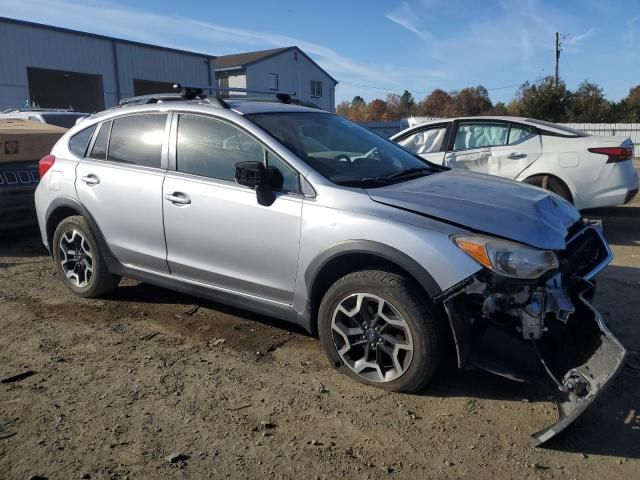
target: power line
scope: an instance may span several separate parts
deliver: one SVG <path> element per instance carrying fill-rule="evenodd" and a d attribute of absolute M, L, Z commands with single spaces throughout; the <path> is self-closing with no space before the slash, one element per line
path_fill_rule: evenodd
<path fill-rule="evenodd" d="M 383 87 L 368 85 L 346 81 L 344 80 L 339 80 L 339 83 L 341 83 L 353 86 L 375 90 L 383 91 L 391 93 L 399 92 L 403 93 L 405 89 L 395 89 Z M 486 91 L 493 91 L 519 87 L 521 84 L 510 85 L 497 87 L 487 88 Z M 431 94 L 436 90 L 425 91 L 406 89 L 408 91 L 415 94 Z M 450 92 L 456 92 L 460 90 L 453 90 Z"/>

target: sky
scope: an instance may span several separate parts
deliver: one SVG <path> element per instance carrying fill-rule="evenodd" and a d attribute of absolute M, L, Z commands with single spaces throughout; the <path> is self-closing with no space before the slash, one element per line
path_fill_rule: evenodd
<path fill-rule="evenodd" d="M 640 0 L 412 0 L 315 0 L 235 0 L 231 1 L 157 0 L 0 0 L 0 15 L 121 38 L 217 55 L 297 45 L 340 82 L 336 89 L 337 103 L 361 95 L 367 100 L 409 90 L 418 101 L 437 88 L 452 91 L 469 86 L 485 85 L 493 101 L 510 101 L 521 83 L 553 74 L 554 32 L 561 32 L 563 45 L 560 61 L 560 76 L 573 90 L 585 79 L 599 84 L 609 99 L 618 100 L 627 95 L 630 88 L 640 83 Z"/>

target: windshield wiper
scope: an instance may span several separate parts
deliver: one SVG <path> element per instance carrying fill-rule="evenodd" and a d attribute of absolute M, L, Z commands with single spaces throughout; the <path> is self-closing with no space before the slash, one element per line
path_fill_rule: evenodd
<path fill-rule="evenodd" d="M 384 177 L 384 180 L 391 181 L 399 179 L 408 178 L 416 176 L 416 177 L 425 174 L 430 174 L 434 172 L 434 169 L 429 167 L 419 167 L 415 168 L 411 168 L 399 171 L 388 176 Z"/>
<path fill-rule="evenodd" d="M 344 186 L 348 186 L 363 187 L 366 185 L 372 185 L 377 186 L 386 185 L 390 183 L 388 179 L 384 177 L 365 177 L 365 178 L 340 181 L 336 182 L 340 185 Z"/>

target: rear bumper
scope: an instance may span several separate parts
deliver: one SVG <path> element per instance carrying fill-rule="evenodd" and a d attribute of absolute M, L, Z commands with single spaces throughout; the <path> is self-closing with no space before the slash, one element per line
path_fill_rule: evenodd
<path fill-rule="evenodd" d="M 580 209 L 607 207 L 622 205 L 631 201 L 637 193 L 640 184 L 640 180 L 632 161 L 627 161 L 606 165 L 600 178 L 592 182 L 590 186 L 593 189 L 591 194 L 580 196 Z"/>

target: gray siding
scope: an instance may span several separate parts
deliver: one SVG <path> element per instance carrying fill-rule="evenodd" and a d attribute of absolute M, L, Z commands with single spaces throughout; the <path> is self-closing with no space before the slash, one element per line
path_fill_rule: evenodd
<path fill-rule="evenodd" d="M 335 81 L 303 55 L 298 52 L 298 60 L 294 61 L 294 51 L 286 51 L 247 66 L 246 70 L 247 80 L 247 89 L 268 90 L 270 85 L 269 73 L 275 73 L 279 75 L 279 91 L 287 93 L 296 92 L 300 100 L 311 101 L 327 111 L 335 111 Z M 323 87 L 322 98 L 312 98 L 310 94 L 310 80 L 318 80 L 322 82 Z"/>
<path fill-rule="evenodd" d="M 214 75 L 214 60 L 204 55 L 180 52 L 125 42 L 114 39 L 91 36 L 81 33 L 67 32 L 49 28 L 14 23 L 0 19 L 0 107 L 23 105 L 28 97 L 27 67 L 33 67 L 101 75 L 106 107 L 115 106 L 118 100 L 116 92 L 120 91 L 120 98 L 133 95 L 133 78 L 171 82 L 176 81 L 201 85 L 209 85 L 207 61 L 211 61 L 211 74 Z M 116 82 L 114 55 L 114 43 L 118 60 L 119 88 Z"/>

